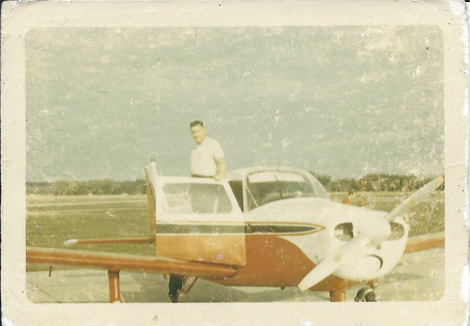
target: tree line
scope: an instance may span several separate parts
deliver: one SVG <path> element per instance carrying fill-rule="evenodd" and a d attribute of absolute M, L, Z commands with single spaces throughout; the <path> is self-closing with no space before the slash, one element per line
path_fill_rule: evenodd
<path fill-rule="evenodd" d="M 388 191 L 386 192 L 403 191 L 415 191 L 434 179 L 434 177 L 429 177 L 419 178 L 413 175 L 378 174 L 369 174 L 357 180 L 353 178 L 334 179 L 334 178 L 328 175 L 316 175 L 314 172 L 310 171 L 311 174 L 315 176 L 328 192 L 346 192 L 350 190 L 370 192 L 381 192 Z M 444 190 L 444 184 L 437 189 Z"/>
<path fill-rule="evenodd" d="M 133 181 L 123 181 L 117 182 L 111 179 L 83 181 L 72 181 L 63 179 L 52 182 L 28 182 L 26 185 L 26 194 L 53 194 L 57 196 L 82 195 L 110 195 L 133 194 L 146 194 L 146 186 L 144 178 Z M 347 192 L 350 190 L 370 192 L 397 191 L 416 191 L 434 178 L 431 177 L 421 178 L 411 175 L 375 174 L 369 174 L 359 179 L 350 178 L 336 179 L 328 175 L 318 175 L 311 171 L 309 172 L 315 176 L 328 192 Z M 439 189 L 444 190 L 444 184 Z"/>

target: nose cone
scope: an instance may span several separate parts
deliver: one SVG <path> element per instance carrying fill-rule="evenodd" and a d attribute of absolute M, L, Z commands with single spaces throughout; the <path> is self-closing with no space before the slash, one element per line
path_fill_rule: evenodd
<path fill-rule="evenodd" d="M 358 220 L 357 227 L 358 233 L 367 236 L 371 242 L 375 245 L 379 245 L 390 237 L 391 233 L 391 229 L 390 225 L 387 221 L 382 218 L 375 218 L 377 219 Z"/>

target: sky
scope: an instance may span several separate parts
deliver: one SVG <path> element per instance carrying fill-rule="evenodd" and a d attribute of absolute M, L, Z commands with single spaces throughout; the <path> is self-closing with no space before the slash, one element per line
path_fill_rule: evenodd
<path fill-rule="evenodd" d="M 144 178 L 143 168 L 153 157 L 157 158 L 158 171 L 166 175 L 190 175 L 189 155 L 195 144 L 190 135 L 189 123 L 194 120 L 203 120 L 209 137 L 217 139 L 225 151 L 228 171 L 255 165 L 279 165 L 295 167 L 338 178 L 351 177 L 358 178 L 370 173 L 413 174 L 420 176 L 434 176 L 444 172 L 443 39 L 441 30 L 431 26 L 380 26 L 274 27 L 231 27 L 109 28 L 41 28 L 29 30 L 26 39 L 26 181 L 87 180 L 110 178 L 118 181 Z"/>

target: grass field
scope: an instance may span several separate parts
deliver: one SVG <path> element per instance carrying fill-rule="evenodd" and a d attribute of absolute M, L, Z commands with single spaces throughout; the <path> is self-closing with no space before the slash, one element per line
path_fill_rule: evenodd
<path fill-rule="evenodd" d="M 26 239 L 26 246 L 58 248 L 62 248 L 63 242 L 69 239 L 104 238 L 150 237 L 149 224 L 146 195 L 118 196 L 44 196 L 27 196 Z M 155 251 L 153 246 L 149 244 L 91 244 L 75 247 L 85 250 L 118 252 L 125 253 L 137 253 L 141 255 L 154 255 Z"/>
<path fill-rule="evenodd" d="M 36 247 L 63 248 L 62 243 L 68 239 L 109 238 L 150 237 L 146 195 L 112 196 L 59 196 L 33 195 L 27 197 L 26 236 L 26 245 Z M 444 231 L 444 192 L 436 192 L 409 212 L 410 220 L 410 236 Z M 390 211 L 410 194 L 408 193 L 358 193 L 352 204 L 357 204 L 359 200 L 366 200 L 367 207 L 385 211 Z M 155 255 L 155 248 L 150 244 L 90 244 L 74 247 L 83 250 L 129 253 L 144 255 Z M 338 203 L 347 195 L 343 193 L 332 193 L 332 199 Z"/>

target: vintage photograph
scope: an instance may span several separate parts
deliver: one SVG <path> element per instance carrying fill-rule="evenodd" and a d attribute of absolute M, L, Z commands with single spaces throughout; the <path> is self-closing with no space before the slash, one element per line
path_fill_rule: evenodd
<path fill-rule="evenodd" d="M 431 181 L 444 175 L 443 42 L 441 29 L 427 26 L 383 26 L 275 27 L 212 27 L 135 29 L 83 28 L 32 29 L 26 36 L 26 180 L 27 202 L 26 241 L 34 256 L 53 255 L 35 247 L 131 254 L 136 266 L 128 267 L 125 261 L 115 263 L 124 278 L 128 268 L 133 272 L 131 290 L 124 286 L 114 300 L 135 302 L 230 302 L 318 300 L 342 301 L 347 300 L 438 300 L 444 291 L 444 180 Z M 27 268 L 28 296 L 33 302 L 108 302 L 108 296 L 99 296 L 107 286 L 105 271 L 114 256 L 97 254 L 101 264 L 87 264 L 70 252 L 70 257 L 53 258 L 37 270 Z M 177 259 L 175 267 L 140 267 L 139 258 L 158 257 Z M 95 268 L 87 271 L 55 271 L 54 265 L 67 258 L 66 264 Z M 51 284 L 62 279 L 73 287 L 64 298 Z M 101 279 L 82 296 L 79 290 L 86 279 Z M 421 205 L 401 207 L 411 195 L 420 196 Z M 406 248 L 407 239 L 424 241 L 419 250 Z M 144 167 L 156 159 L 145 175 Z M 179 176 L 187 179 L 163 178 L 159 176 Z M 42 271 L 52 266 L 51 276 Z"/>
<path fill-rule="evenodd" d="M 365 309 L 406 302 L 421 306 L 445 301 L 449 280 L 449 241 L 452 194 L 460 185 L 449 159 L 461 137 L 451 138 L 449 122 L 463 108 L 451 108 L 448 92 L 448 33 L 440 24 L 418 20 L 414 23 L 342 22 L 307 24 L 302 21 L 255 23 L 240 18 L 239 23 L 221 23 L 228 13 L 218 16 L 206 5 L 185 8 L 180 15 L 201 15 L 201 23 L 107 24 L 35 24 L 24 31 L 24 175 L 21 179 L 24 207 L 22 244 L 24 295 L 32 306 L 43 308 L 54 303 L 67 308 L 77 304 L 158 304 L 172 310 L 203 303 L 209 306 L 255 303 L 316 306 L 338 301 Z M 293 6 L 300 18 L 303 9 Z"/>

